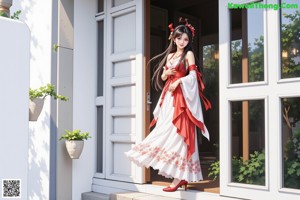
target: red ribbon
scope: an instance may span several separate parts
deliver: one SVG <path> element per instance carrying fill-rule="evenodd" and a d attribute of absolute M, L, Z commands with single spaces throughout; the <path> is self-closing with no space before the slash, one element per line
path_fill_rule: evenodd
<path fill-rule="evenodd" d="M 168 26 L 169 29 L 172 33 L 174 31 L 173 24 L 174 23 L 170 23 Z"/>

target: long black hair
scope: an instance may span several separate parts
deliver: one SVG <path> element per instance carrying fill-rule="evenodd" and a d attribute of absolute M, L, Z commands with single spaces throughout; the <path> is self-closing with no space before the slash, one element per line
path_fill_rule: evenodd
<path fill-rule="evenodd" d="M 152 79 L 152 85 L 153 83 L 155 89 L 158 90 L 162 90 L 164 83 L 161 78 L 161 73 L 162 75 L 164 65 L 166 64 L 168 55 L 171 53 L 175 53 L 177 49 L 177 47 L 175 43 L 175 39 L 179 37 L 184 33 L 186 33 L 189 39 L 189 42 L 186 47 L 185 47 L 180 59 L 180 62 L 184 61 L 186 55 L 188 51 L 193 51 L 192 41 L 193 39 L 192 33 L 190 29 L 190 28 L 185 25 L 178 25 L 171 34 L 170 37 L 170 42 L 168 48 L 162 53 L 156 56 L 149 60 L 148 65 L 153 61 L 162 57 L 163 57 L 159 63 L 154 66 L 154 71 L 155 69 Z M 187 63 L 183 62 L 185 66 L 185 64 Z"/>

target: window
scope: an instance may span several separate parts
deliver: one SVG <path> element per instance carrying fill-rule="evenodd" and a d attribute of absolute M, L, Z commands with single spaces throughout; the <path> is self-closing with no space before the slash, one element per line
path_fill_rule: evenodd
<path fill-rule="evenodd" d="M 97 168 L 97 173 L 103 173 L 103 106 L 97 106 L 97 163 L 96 170 Z"/>
<path fill-rule="evenodd" d="M 115 7 L 129 2 L 133 0 L 113 0 L 113 7 Z"/>
<path fill-rule="evenodd" d="M 286 79 L 284 78 L 289 78 L 300 77 L 300 8 L 298 4 L 298 7 L 292 8 L 282 8 L 281 11 L 281 68 L 281 78 Z M 285 5 L 297 5 L 295 0 L 285 0 L 280 3 L 285 3 Z"/>
<path fill-rule="evenodd" d="M 98 66 L 97 89 L 97 96 L 103 96 L 103 87 L 104 79 L 103 75 L 104 57 L 104 22 L 102 21 L 98 21 L 98 55 L 97 53 L 98 61 Z"/>
<path fill-rule="evenodd" d="M 282 152 L 283 158 L 282 162 L 283 168 L 282 175 L 283 173 L 283 187 L 289 188 L 300 189 L 300 97 L 293 98 L 281 98 L 282 122 Z"/>
<path fill-rule="evenodd" d="M 237 83 L 244 83 L 251 82 L 264 81 L 264 35 L 263 26 L 264 18 L 263 13 L 264 9 L 230 9 L 231 17 L 231 73 L 230 71 L 231 79 L 230 81 L 232 84 Z"/>
<path fill-rule="evenodd" d="M 97 96 L 95 100 L 96 124 L 97 131 L 96 134 L 97 135 L 96 140 L 96 151 L 97 155 L 96 162 L 96 170 L 97 176 L 104 173 L 104 160 L 103 162 L 104 156 L 104 132 L 103 134 L 104 126 L 104 84 L 104 52 L 104 22 L 105 18 L 104 7 L 104 1 L 102 0 L 98 0 L 98 13 L 96 14 L 97 30 L 97 65 L 95 66 L 97 69 L 97 80 L 96 85 L 97 83 L 96 92 Z"/>
<path fill-rule="evenodd" d="M 265 117 L 264 100 L 246 100 L 242 101 L 231 101 L 231 151 L 232 155 L 231 166 L 232 177 L 231 180 L 233 182 L 250 184 L 261 185 L 265 185 Z"/>
<path fill-rule="evenodd" d="M 98 13 L 105 11 L 104 10 L 104 0 L 98 0 Z"/>

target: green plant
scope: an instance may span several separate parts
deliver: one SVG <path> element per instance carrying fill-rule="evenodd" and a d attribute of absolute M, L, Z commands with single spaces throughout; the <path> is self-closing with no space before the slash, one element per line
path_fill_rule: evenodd
<path fill-rule="evenodd" d="M 58 44 L 54 44 L 52 50 L 54 51 L 52 52 L 57 52 L 57 51 L 59 47 L 59 45 Z"/>
<path fill-rule="evenodd" d="M 21 14 L 21 10 L 17 10 L 19 11 L 14 12 L 12 16 L 11 15 L 11 19 L 19 20 L 19 15 Z"/>
<path fill-rule="evenodd" d="M 250 156 L 249 160 L 243 161 L 242 157 L 238 158 L 234 157 L 232 159 L 232 176 L 233 182 L 262 185 L 265 183 L 265 155 L 264 151 L 262 152 L 255 151 L 252 155 L 251 153 Z M 213 178 L 213 181 L 217 179 L 220 173 L 220 164 L 218 160 L 210 165 L 209 172 L 208 176 Z"/>
<path fill-rule="evenodd" d="M 68 140 L 85 140 L 83 139 L 87 140 L 87 139 L 92 137 L 90 135 L 89 137 L 89 132 L 81 132 L 81 130 L 77 129 L 78 130 L 68 131 L 70 130 L 65 130 L 65 134 L 64 134 L 58 139 L 61 140 L 63 139 Z"/>
<path fill-rule="evenodd" d="M 10 17 L 4 12 L 0 11 L 0 16 L 3 17 L 8 17 L 6 18 Z"/>
<path fill-rule="evenodd" d="M 298 130 L 294 131 L 293 135 L 290 140 L 288 140 L 285 146 L 284 167 L 284 187 L 299 189 L 300 187 L 300 129 L 296 129 Z"/>
<path fill-rule="evenodd" d="M 265 184 L 265 154 L 266 153 L 262 152 L 255 151 L 254 154 L 250 154 L 250 156 L 249 160 L 243 161 L 242 162 L 242 158 L 240 158 L 241 164 L 237 175 L 233 174 L 234 176 L 234 180 L 239 182 L 242 183 L 252 184 L 263 185 Z"/>
<path fill-rule="evenodd" d="M 212 177 L 214 181 L 217 179 L 220 173 L 220 161 L 216 161 L 214 162 L 210 165 L 209 170 L 208 177 Z"/>
<path fill-rule="evenodd" d="M 19 15 L 21 14 L 21 10 L 17 10 L 17 11 L 13 13 L 13 14 L 10 18 L 12 19 L 19 20 Z M 9 16 L 4 12 L 0 11 L 0 16 L 9 18 Z"/>
<path fill-rule="evenodd" d="M 48 96 L 52 96 L 55 99 L 59 99 L 63 101 L 67 101 L 68 99 L 68 98 L 62 95 L 57 94 L 53 85 L 49 84 L 45 85 L 47 86 L 41 86 L 40 88 L 36 89 L 29 89 L 29 96 L 30 100 L 34 100 L 36 98 L 44 98 Z"/>

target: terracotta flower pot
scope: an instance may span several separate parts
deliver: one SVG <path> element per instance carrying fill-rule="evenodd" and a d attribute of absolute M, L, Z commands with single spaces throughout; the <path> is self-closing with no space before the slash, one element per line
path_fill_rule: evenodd
<path fill-rule="evenodd" d="M 5 13 L 9 16 L 10 16 L 10 8 L 12 5 L 12 0 L 0 0 L 0 11 L 4 12 Z"/>
<path fill-rule="evenodd" d="M 65 143 L 66 143 L 66 147 L 70 157 L 73 159 L 78 159 L 80 156 L 82 152 L 84 144 L 84 141 L 82 140 L 66 140 Z"/>
<path fill-rule="evenodd" d="M 37 98 L 32 101 L 30 99 L 29 106 L 29 121 L 37 121 L 38 118 L 43 108 L 44 103 L 44 99 L 42 98 Z"/>

